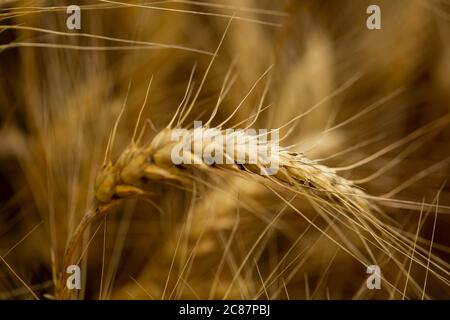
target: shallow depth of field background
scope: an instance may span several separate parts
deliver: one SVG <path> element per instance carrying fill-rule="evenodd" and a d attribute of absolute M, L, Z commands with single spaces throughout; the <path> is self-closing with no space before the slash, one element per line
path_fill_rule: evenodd
<path fill-rule="evenodd" d="M 420 298 L 443 299 L 450 295 L 450 184 L 450 129 L 448 120 L 450 108 L 450 2 L 445 0 L 293 1 L 220 0 L 204 2 L 188 1 L 70 1 L 8 1 L 0 3 L 0 299 L 33 299 L 24 282 L 41 298 L 51 298 L 69 233 L 73 231 L 93 197 L 93 179 L 102 162 L 107 140 L 131 81 L 128 104 L 112 152 L 116 154 L 128 144 L 149 80 L 154 76 L 145 115 L 158 131 L 167 125 L 183 97 L 192 67 L 198 64 L 194 80 L 197 87 L 231 16 L 235 16 L 189 121 L 208 120 L 228 71 L 235 80 L 212 125 L 222 122 L 233 112 L 259 77 L 273 64 L 273 69 L 251 93 L 228 126 L 252 116 L 270 79 L 265 105 L 272 105 L 260 115 L 253 128 L 276 128 L 320 102 L 320 106 L 301 119 L 283 146 L 297 144 L 294 150 L 331 167 L 347 167 L 375 154 L 374 160 L 338 174 L 355 181 L 367 178 L 358 185 L 372 196 L 404 200 L 400 202 L 380 201 L 379 205 L 396 231 L 414 242 L 417 229 L 423 256 L 431 254 L 440 265 L 416 263 L 412 253 L 420 249 L 405 245 L 405 256 L 384 242 L 385 251 L 366 247 L 353 230 L 358 221 L 342 223 L 318 217 L 317 210 L 306 199 L 296 198 L 293 204 L 320 226 L 320 232 L 288 207 L 277 221 L 272 221 L 285 205 L 275 195 L 255 181 L 230 177 L 201 195 L 190 217 L 186 198 L 168 187 L 159 201 L 160 211 L 146 201 L 130 201 L 108 215 L 107 219 L 92 226 L 85 236 L 83 258 L 80 263 L 83 275 L 82 288 L 76 298 L 97 299 L 195 299 L 199 298 L 352 299 L 382 299 Z M 382 290 L 367 290 L 365 267 L 323 234 L 337 239 L 352 252 L 381 267 L 383 277 Z M 81 5 L 81 30 L 66 30 L 66 7 L 71 4 Z M 368 30 L 366 8 L 373 3 L 381 7 L 382 30 Z M 148 126 L 145 139 L 150 139 L 156 133 Z M 398 142 L 389 152 L 377 153 Z M 269 223 L 273 227 L 259 237 Z M 342 122 L 342 127 L 325 131 Z"/>

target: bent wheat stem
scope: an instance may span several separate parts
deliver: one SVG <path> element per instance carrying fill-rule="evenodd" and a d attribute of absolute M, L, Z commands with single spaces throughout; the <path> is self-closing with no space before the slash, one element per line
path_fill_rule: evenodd
<path fill-rule="evenodd" d="M 60 299 L 64 299 L 68 293 L 66 289 L 65 280 L 65 276 L 66 268 L 74 262 L 74 255 L 85 231 L 89 225 L 98 218 L 104 215 L 113 208 L 119 205 L 122 201 L 119 199 L 106 204 L 99 204 L 96 200 L 94 203 L 85 213 L 82 219 L 75 230 L 71 236 L 66 248 L 63 259 L 63 267 L 59 275 L 59 280 L 56 285 L 56 297 Z"/>
<path fill-rule="evenodd" d="M 95 203 L 85 214 L 69 241 L 64 257 L 62 273 L 72 261 L 75 252 L 87 227 L 96 219 L 104 215 L 124 199 L 132 197 L 148 197 L 156 184 L 177 187 L 186 191 L 201 176 L 212 177 L 223 172 L 230 174 L 256 176 L 286 187 L 289 190 L 324 201 L 354 212 L 368 212 L 375 207 L 352 182 L 337 175 L 334 170 L 323 165 L 319 165 L 300 154 L 290 152 L 269 142 L 256 142 L 254 137 L 239 131 L 231 135 L 232 139 L 241 136 L 242 139 L 232 140 L 233 153 L 227 153 L 223 140 L 219 143 L 214 140 L 215 135 L 227 131 L 202 127 L 183 131 L 182 141 L 173 141 L 172 135 L 176 129 L 165 128 L 148 143 L 140 145 L 133 141 L 119 156 L 115 162 L 107 159 L 97 176 L 95 183 Z M 203 157 L 212 147 L 227 163 L 217 163 Z M 279 163 L 278 171 L 268 178 L 263 173 L 269 163 L 273 163 L 276 159 Z M 180 154 L 183 160 L 194 160 L 175 165 L 173 161 L 173 150 L 183 150 Z M 256 156 L 256 163 L 243 164 L 235 160 L 240 151 L 246 160 Z M 203 147 L 198 154 L 181 149 L 187 142 L 194 152 L 197 142 Z M 251 154 L 255 145 L 264 147 L 269 151 L 266 155 L 259 152 Z M 59 298 L 64 298 L 63 275 L 57 289 Z"/>

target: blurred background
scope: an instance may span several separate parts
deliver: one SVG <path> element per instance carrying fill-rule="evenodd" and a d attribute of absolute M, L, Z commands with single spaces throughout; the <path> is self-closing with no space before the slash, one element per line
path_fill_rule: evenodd
<path fill-rule="evenodd" d="M 143 201 L 129 201 L 93 226 L 85 235 L 81 257 L 82 287 L 73 298 L 96 299 L 190 299 L 204 298 L 315 299 L 446 299 L 450 293 L 450 187 L 448 182 L 450 155 L 450 2 L 446 0 L 292 1 L 220 0 L 197 1 L 1 1 L 0 5 L 0 299 L 52 298 L 67 242 L 93 198 L 93 181 L 103 158 L 108 138 L 130 85 L 127 107 L 119 127 L 112 155 L 117 155 L 129 143 L 150 77 L 154 77 L 144 115 L 152 124 L 144 139 L 148 140 L 168 124 L 183 97 L 194 65 L 196 69 L 193 81 L 198 87 L 231 17 L 232 22 L 188 121 L 209 119 L 225 80 L 227 93 L 212 125 L 225 121 L 250 91 L 249 95 L 227 126 L 238 124 L 254 115 L 267 87 L 263 109 L 253 128 L 277 128 L 306 111 L 282 144 L 328 166 L 341 168 L 338 174 L 353 181 L 375 200 L 383 213 L 380 218 L 391 235 L 367 241 L 356 219 L 326 218 L 307 200 L 298 198 L 292 203 L 320 227 L 315 229 L 267 189 L 255 181 L 233 177 L 200 195 L 195 207 L 188 204 L 187 195 L 166 187 L 157 206 Z M 382 290 L 366 289 L 366 267 L 361 261 L 380 266 L 383 277 Z M 81 7 L 81 30 L 67 30 L 67 6 L 75 4 Z M 381 8 L 381 30 L 368 30 L 366 7 L 375 4 Z M 352 255 L 324 235 L 337 239 Z M 272 66 L 252 91 L 255 82 Z"/>

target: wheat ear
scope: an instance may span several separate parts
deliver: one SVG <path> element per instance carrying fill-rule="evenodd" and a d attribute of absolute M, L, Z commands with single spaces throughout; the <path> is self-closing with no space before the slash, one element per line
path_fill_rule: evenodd
<path fill-rule="evenodd" d="M 242 131 L 235 132 L 233 137 L 240 136 L 240 139 L 233 140 L 233 154 L 227 153 L 222 142 L 218 145 L 214 138 L 217 134 L 223 134 L 225 130 L 202 127 L 183 131 L 182 141 L 174 141 L 172 136 L 175 129 L 165 128 L 147 144 L 132 141 L 114 163 L 110 160 L 106 160 L 95 181 L 95 204 L 85 215 L 69 241 L 64 257 L 63 270 L 71 263 L 76 249 L 86 228 L 97 218 L 105 214 L 124 199 L 132 197 L 153 197 L 155 186 L 162 184 L 188 189 L 195 182 L 224 173 L 241 175 L 266 179 L 287 189 L 323 201 L 347 208 L 346 212 L 368 212 L 376 206 L 367 200 L 363 191 L 356 187 L 352 182 L 337 175 L 333 169 L 318 164 L 299 154 L 290 152 L 280 147 L 272 145 L 268 142 L 258 142 L 253 135 L 247 135 Z M 180 156 L 190 164 L 173 164 L 173 150 L 182 148 L 188 142 L 193 151 L 199 139 L 203 148 L 199 154 L 183 151 Z M 212 148 L 229 163 L 216 163 L 207 158 L 200 156 Z M 256 162 L 251 164 L 239 163 L 230 159 L 240 152 L 248 159 L 256 156 Z M 266 175 L 262 173 L 275 158 L 279 165 L 278 171 L 272 175 Z M 254 147 L 266 147 L 267 153 L 254 152 Z M 60 298 L 64 296 L 61 282 L 58 289 Z"/>

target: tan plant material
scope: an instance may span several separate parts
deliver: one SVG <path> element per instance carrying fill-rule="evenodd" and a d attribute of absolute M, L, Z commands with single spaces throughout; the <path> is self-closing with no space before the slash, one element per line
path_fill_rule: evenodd
<path fill-rule="evenodd" d="M 115 132 L 112 133 L 103 164 L 95 180 L 95 203 L 93 208 L 86 213 L 69 242 L 64 258 L 63 271 L 72 262 L 73 254 L 80 241 L 82 234 L 93 220 L 100 217 L 122 200 L 135 197 L 153 199 L 159 183 L 185 190 L 192 190 L 194 183 L 205 184 L 214 176 L 225 175 L 237 175 L 251 179 L 256 176 L 262 184 L 266 179 L 272 184 L 285 188 L 294 194 L 298 194 L 336 206 L 354 214 L 359 212 L 368 214 L 377 207 L 368 200 L 364 192 L 347 179 L 338 176 L 333 169 L 316 163 L 301 155 L 277 146 L 273 146 L 268 142 L 264 144 L 257 142 L 254 135 L 247 135 L 239 130 L 231 136 L 233 154 L 227 154 L 226 141 L 219 145 L 214 140 L 214 136 L 227 131 L 207 127 L 185 130 L 181 141 L 173 141 L 173 131 L 183 129 L 166 127 L 148 143 L 140 143 L 140 139 L 134 140 L 136 129 L 131 143 L 118 157 L 116 161 L 112 161 L 110 153 Z M 199 155 L 207 154 L 207 150 L 215 150 L 216 156 L 227 161 L 221 163 L 207 162 L 193 150 L 199 145 L 203 147 Z M 183 151 L 181 157 L 191 164 L 173 164 L 173 150 Z M 267 166 L 275 162 L 280 166 L 274 175 L 262 175 Z M 245 159 L 256 157 L 256 162 L 248 164 L 235 161 L 239 153 Z M 182 150 L 187 140 L 190 144 L 191 153 Z M 268 153 L 257 152 L 255 147 L 263 147 Z M 67 291 L 62 287 L 61 292 Z M 237 134 L 242 137 L 236 139 Z"/>
<path fill-rule="evenodd" d="M 367 30 L 366 2 L 350 0 L 320 1 L 280 0 L 174 1 L 157 3 L 95 0 L 81 3 L 82 30 L 66 29 L 66 3 L 54 0 L 1 2 L 0 53 L 0 299 L 72 298 L 77 299 L 415 299 L 446 299 L 450 295 L 449 178 L 450 152 L 450 79 L 449 6 L 442 1 L 380 0 L 382 30 Z M 253 153 L 253 147 L 259 146 L 250 134 L 231 144 L 246 157 L 258 156 L 255 163 L 239 163 L 225 145 L 212 143 L 213 131 L 223 134 L 236 128 L 279 128 L 281 146 L 261 143 L 270 153 Z M 182 129 L 184 140 L 203 144 L 199 152 L 185 152 L 182 156 L 195 162 L 173 163 L 170 153 L 184 146 L 170 136 Z M 67 290 L 65 282 L 67 265 L 77 264 L 81 271 L 81 290 Z M 366 285 L 368 265 L 378 265 L 382 271 L 382 290 L 369 290 Z M 272 160 L 280 165 L 274 175 L 262 174 Z M 211 162 L 211 150 L 232 162 Z M 203 121 L 197 133 L 191 125 L 194 120 Z M 151 87 L 146 85 L 151 74 L 154 78 Z M 188 73 L 194 64 L 199 72 Z M 122 101 L 127 93 L 126 112 Z"/>

